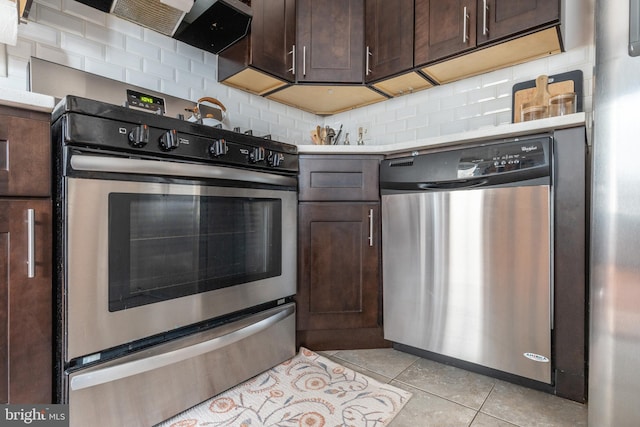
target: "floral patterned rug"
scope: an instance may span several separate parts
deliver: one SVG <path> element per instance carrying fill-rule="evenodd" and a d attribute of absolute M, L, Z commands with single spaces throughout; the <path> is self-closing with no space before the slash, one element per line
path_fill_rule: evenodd
<path fill-rule="evenodd" d="M 299 353 L 291 359 L 233 388 L 158 425 L 158 427 L 194 427 L 198 426 L 253 427 L 263 426 L 284 427 L 296 426 L 305 427 L 383 427 L 390 422 L 411 397 L 411 393 L 373 379 L 342 366 L 301 346 Z"/>

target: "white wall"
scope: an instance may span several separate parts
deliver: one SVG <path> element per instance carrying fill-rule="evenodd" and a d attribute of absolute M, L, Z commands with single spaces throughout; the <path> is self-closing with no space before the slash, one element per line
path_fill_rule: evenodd
<path fill-rule="evenodd" d="M 584 7 L 589 16 L 578 25 L 571 23 L 579 31 L 569 39 L 565 53 L 463 80 L 324 118 L 219 84 L 216 80 L 216 56 L 71 0 L 34 0 L 27 24 L 20 24 L 17 46 L 7 46 L 7 77 L 0 77 L 0 87 L 29 90 L 28 63 L 32 56 L 185 99 L 196 100 L 203 96 L 212 96 L 222 101 L 228 109 L 231 124 L 245 129 L 252 128 L 257 135 L 269 133 L 275 139 L 296 144 L 310 144 L 309 133 L 316 125 L 344 126 L 343 132 L 349 132 L 351 142 L 355 144 L 357 127 L 367 128 L 366 144 L 389 144 L 511 123 L 511 91 L 515 83 L 534 79 L 541 74 L 549 75 L 579 69 L 584 73 L 585 111 L 591 113 L 592 73 L 595 56 L 593 41 L 593 0 L 566 0 L 570 7 Z"/>

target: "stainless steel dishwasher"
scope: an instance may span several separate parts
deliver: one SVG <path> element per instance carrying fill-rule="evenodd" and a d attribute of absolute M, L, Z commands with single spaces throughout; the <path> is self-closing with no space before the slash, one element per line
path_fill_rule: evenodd
<path fill-rule="evenodd" d="M 383 280 L 384 298 L 384 338 L 393 342 L 549 384 L 551 380 L 552 276 L 551 136 L 544 135 L 386 160 L 381 163 Z"/>

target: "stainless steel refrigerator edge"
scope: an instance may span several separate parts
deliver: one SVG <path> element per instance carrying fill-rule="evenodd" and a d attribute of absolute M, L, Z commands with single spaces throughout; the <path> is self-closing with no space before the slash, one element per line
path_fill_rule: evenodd
<path fill-rule="evenodd" d="M 594 108 L 594 125 L 592 183 L 591 266 L 590 372 L 589 377 L 589 427 L 612 426 L 620 427 L 640 425 L 640 406 L 637 401 L 640 390 L 640 282 L 640 200 L 638 189 L 640 174 L 636 162 L 640 156 L 638 108 L 640 101 L 640 58 L 629 55 L 630 37 L 637 36 L 637 29 L 629 31 L 629 22 L 633 21 L 635 26 L 640 25 L 639 0 L 597 0 L 595 13 L 596 25 L 596 54 Z"/>

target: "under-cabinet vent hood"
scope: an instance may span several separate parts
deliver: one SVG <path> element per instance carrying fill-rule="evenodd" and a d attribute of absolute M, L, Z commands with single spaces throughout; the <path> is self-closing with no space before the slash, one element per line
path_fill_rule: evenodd
<path fill-rule="evenodd" d="M 248 34 L 252 16 L 251 7 L 241 0 L 86 0 L 78 0 L 79 2 L 138 24 L 207 51 L 217 54 Z"/>

